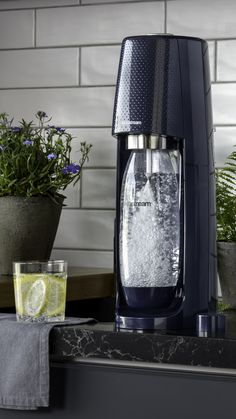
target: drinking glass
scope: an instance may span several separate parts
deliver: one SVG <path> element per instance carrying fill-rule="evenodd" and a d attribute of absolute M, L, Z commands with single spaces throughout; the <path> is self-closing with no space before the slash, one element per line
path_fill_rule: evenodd
<path fill-rule="evenodd" d="M 66 294 L 67 276 L 67 261 L 58 260 L 52 260 L 48 261 L 35 261 L 13 262 L 13 273 L 16 313 L 17 321 L 36 322 L 49 322 L 64 321 L 65 315 Z"/>

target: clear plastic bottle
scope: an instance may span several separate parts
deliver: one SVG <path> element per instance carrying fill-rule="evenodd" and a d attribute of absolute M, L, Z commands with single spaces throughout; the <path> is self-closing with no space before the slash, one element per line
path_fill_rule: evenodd
<path fill-rule="evenodd" d="M 120 256 L 120 265 L 121 281 L 128 306 L 136 308 L 161 308 L 170 306 L 173 295 L 173 291 L 178 281 L 179 273 L 180 225 L 180 155 L 178 151 L 162 150 L 147 150 L 132 151 L 124 174 L 121 195 L 120 242 L 119 252 Z"/>

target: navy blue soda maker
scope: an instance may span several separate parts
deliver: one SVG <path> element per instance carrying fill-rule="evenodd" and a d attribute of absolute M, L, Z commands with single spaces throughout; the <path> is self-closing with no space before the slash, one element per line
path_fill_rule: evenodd
<path fill-rule="evenodd" d="M 115 235 L 115 272 L 117 285 L 116 308 L 116 325 L 119 329 L 194 328 L 197 313 L 207 313 L 216 308 L 215 198 L 214 187 L 213 135 L 210 80 L 207 42 L 201 39 L 191 37 L 153 34 L 149 35 L 128 37 L 123 40 L 116 89 L 112 132 L 117 138 L 117 185 Z"/>

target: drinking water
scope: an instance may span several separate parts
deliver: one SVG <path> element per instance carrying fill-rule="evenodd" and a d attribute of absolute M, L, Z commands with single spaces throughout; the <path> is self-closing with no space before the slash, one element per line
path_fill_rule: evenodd
<path fill-rule="evenodd" d="M 179 274 L 179 254 L 180 232 L 179 187 L 177 176 L 170 161 L 169 161 L 167 170 L 165 154 L 164 170 L 166 166 L 166 172 L 157 172 L 151 173 L 152 169 L 149 167 L 149 163 L 146 161 L 146 171 L 134 171 L 134 166 L 130 165 L 130 172 L 128 168 L 124 181 L 122 190 L 121 205 L 120 242 L 120 264 L 122 285 L 125 287 L 172 287 L 176 285 Z M 163 157 L 159 151 L 159 159 Z"/>

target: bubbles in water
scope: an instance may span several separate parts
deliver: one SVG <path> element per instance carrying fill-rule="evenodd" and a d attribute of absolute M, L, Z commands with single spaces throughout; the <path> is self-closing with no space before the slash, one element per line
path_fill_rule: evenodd
<path fill-rule="evenodd" d="M 179 189 L 177 177 L 175 173 L 154 173 L 150 175 L 140 172 L 130 173 L 128 171 L 122 191 L 121 204 L 120 247 L 120 258 L 121 278 L 123 286 L 128 287 L 164 287 L 175 286 L 177 282 L 179 273 L 179 249 L 180 231 L 179 208 Z"/>

